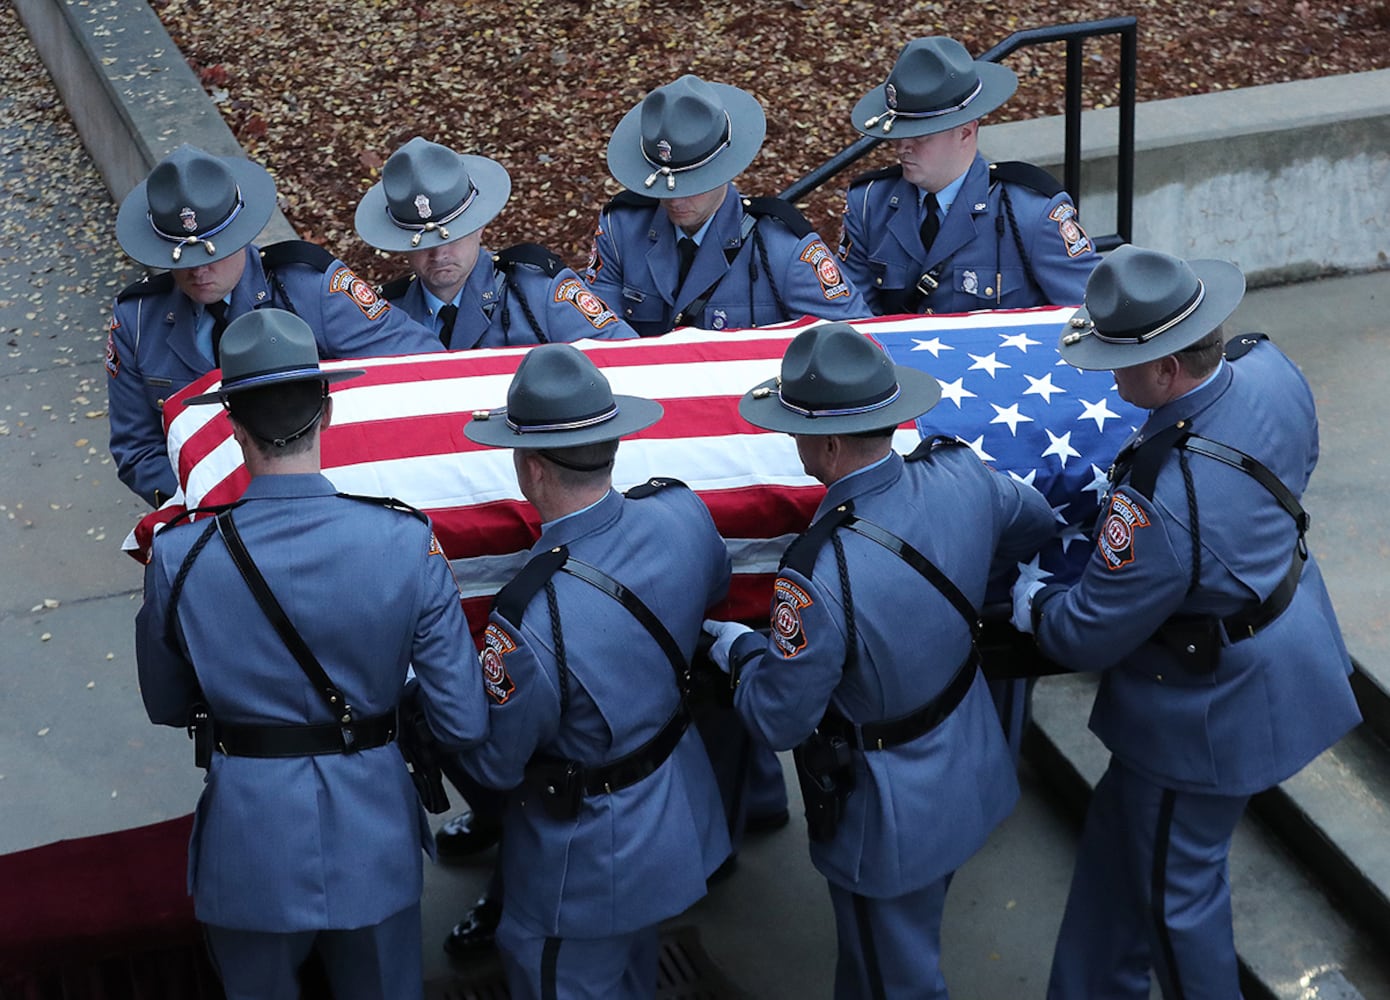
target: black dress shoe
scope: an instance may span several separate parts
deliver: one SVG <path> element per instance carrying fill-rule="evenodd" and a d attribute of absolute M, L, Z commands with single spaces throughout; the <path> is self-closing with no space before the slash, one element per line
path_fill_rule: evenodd
<path fill-rule="evenodd" d="M 745 834 L 757 834 L 771 832 L 785 827 L 789 822 L 789 812 L 786 808 L 779 812 L 756 815 L 751 815 L 746 819 Z"/>
<path fill-rule="evenodd" d="M 466 810 L 448 819 L 434 836 L 439 860 L 449 862 L 460 860 L 479 853 L 494 845 L 500 839 L 501 827 L 497 820 L 481 817 L 473 810 Z"/>
<path fill-rule="evenodd" d="M 501 902 L 485 896 L 478 901 L 452 929 L 443 944 L 444 949 L 450 956 L 461 957 L 492 950 L 495 946 L 495 934 L 502 911 Z"/>

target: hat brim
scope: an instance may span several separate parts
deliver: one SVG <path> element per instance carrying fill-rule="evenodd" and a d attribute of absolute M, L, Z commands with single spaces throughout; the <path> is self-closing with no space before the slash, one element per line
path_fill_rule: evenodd
<path fill-rule="evenodd" d="M 641 397 L 614 394 L 618 415 L 603 423 L 571 431 L 548 431 L 525 433 L 512 430 L 505 418 L 505 409 L 492 410 L 486 419 L 473 418 L 464 427 L 464 434 L 474 442 L 492 447 L 531 450 L 566 448 L 617 440 L 649 427 L 661 419 L 664 410 L 659 402 Z"/>
<path fill-rule="evenodd" d="M 234 220 L 211 240 L 216 252 L 208 254 L 202 245 L 186 245 L 177 262 L 173 258 L 174 243 L 159 236 L 150 222 L 146 187 L 148 180 L 142 181 L 132 189 L 120 205 L 116 222 L 117 240 L 126 254 L 144 266 L 173 270 L 181 270 L 218 262 L 238 253 L 255 239 L 270 219 L 276 204 L 275 184 L 269 173 L 258 164 L 241 157 L 218 157 L 232 174 L 241 194 L 243 207 Z"/>
<path fill-rule="evenodd" d="M 778 378 L 769 379 L 745 393 L 739 403 L 739 414 L 750 424 L 769 431 L 806 435 L 842 435 L 895 427 L 918 417 L 932 409 L 941 398 L 940 384 L 933 376 L 920 370 L 895 364 L 895 373 L 900 389 L 900 395 L 889 405 L 869 412 L 839 416 L 807 416 L 785 408 L 778 399 Z"/>
<path fill-rule="evenodd" d="M 370 247 L 389 252 L 409 252 L 452 243 L 483 228 L 499 214 L 509 199 L 511 188 L 510 173 L 498 162 L 485 156 L 458 154 L 463 161 L 477 193 L 472 204 L 457 217 L 442 227 L 449 232 L 448 238 L 441 238 L 438 230 L 429 234 L 416 245 L 411 244 L 418 231 L 403 228 L 393 223 L 388 213 L 386 196 L 383 183 L 379 181 L 368 190 L 357 207 L 354 222 L 357 233 Z"/>
<path fill-rule="evenodd" d="M 1245 289 L 1245 278 L 1240 269 L 1228 261 L 1212 259 L 1197 259 L 1186 262 L 1205 287 L 1202 303 L 1186 318 L 1143 344 L 1135 342 L 1112 343 L 1101 340 L 1095 335 L 1088 311 L 1084 306 L 1077 311 L 1059 339 L 1058 352 L 1064 361 L 1081 370 L 1110 370 L 1135 366 L 1175 353 L 1198 342 L 1227 319 L 1241 302 Z M 1076 333 L 1086 333 L 1070 342 Z"/>
<path fill-rule="evenodd" d="M 730 144 L 704 165 L 673 174 L 676 187 L 671 190 L 663 177 L 649 186 L 645 183 L 656 168 L 641 152 L 641 103 L 630 110 L 614 129 L 607 148 L 607 161 L 611 175 L 629 190 L 654 199 L 665 200 L 696 195 L 712 190 L 734 179 L 750 165 L 760 149 L 766 134 L 766 116 L 758 101 L 751 94 L 731 85 L 710 82 L 709 86 L 719 94 L 730 119 Z"/>
<path fill-rule="evenodd" d="M 880 84 L 863 97 L 854 107 L 851 116 L 852 127 L 864 135 L 886 140 L 910 138 L 936 134 L 978 119 L 1001 106 L 1015 93 L 1018 83 L 1016 75 L 1006 67 L 993 63 L 976 60 L 975 64 L 981 83 L 981 91 L 969 105 L 961 110 L 924 118 L 913 118 L 900 115 L 892 117 L 891 130 L 885 132 L 883 126 L 886 119 L 875 122 L 874 127 L 866 127 L 864 123 L 877 116 L 882 116 L 888 109 L 884 101 L 884 85 Z"/>
<path fill-rule="evenodd" d="M 259 379 L 253 384 L 216 389 L 185 400 L 185 405 L 195 405 L 220 403 L 232 396 L 245 391 L 296 382 L 321 381 L 333 384 L 351 379 L 366 374 L 365 370 L 343 370 L 317 372 L 311 375 L 300 372 L 286 373 L 284 377 L 268 377 Z"/>

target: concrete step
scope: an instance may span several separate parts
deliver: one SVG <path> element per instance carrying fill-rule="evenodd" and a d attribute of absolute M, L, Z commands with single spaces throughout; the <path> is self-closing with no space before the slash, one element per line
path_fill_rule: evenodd
<path fill-rule="evenodd" d="M 1354 876 L 1358 863 L 1379 871 L 1376 838 L 1385 839 L 1384 806 L 1377 799 L 1390 772 L 1378 741 L 1360 729 L 1243 819 L 1234 837 L 1231 865 L 1235 934 L 1247 999 L 1304 1000 L 1311 997 L 1374 1000 L 1390 1000 L 1390 957 L 1385 946 L 1385 920 L 1367 926 L 1350 916 L 1353 904 L 1329 897 L 1329 892 L 1349 892 L 1374 913 L 1375 887 Z M 1024 748 L 1034 765 L 1079 818 L 1108 761 L 1108 753 L 1086 726 L 1097 681 L 1092 675 L 1042 678 L 1033 695 L 1034 724 Z M 1344 885 L 1324 885 L 1317 868 L 1342 869 Z M 1304 828 L 1304 834 L 1286 840 L 1268 821 L 1275 818 L 1281 828 Z M 1351 859 L 1337 863 L 1315 845 L 1320 838 L 1335 846 L 1331 855 Z M 1344 774 L 1356 775 L 1354 783 L 1337 780 Z"/>

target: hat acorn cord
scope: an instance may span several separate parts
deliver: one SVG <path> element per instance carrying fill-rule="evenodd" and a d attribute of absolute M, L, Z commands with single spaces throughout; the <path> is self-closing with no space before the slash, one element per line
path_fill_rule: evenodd
<path fill-rule="evenodd" d="M 415 136 L 393 153 L 382 168 L 381 180 L 365 193 L 355 213 L 355 227 L 360 237 L 372 247 L 390 252 L 406 252 L 451 243 L 482 228 L 500 213 L 510 197 L 511 181 L 508 172 L 499 162 L 484 156 L 460 154 L 443 145 Z"/>
<path fill-rule="evenodd" d="M 729 85 L 707 82 L 691 73 L 654 90 L 622 118 L 609 141 L 607 155 L 609 169 L 615 179 L 634 192 L 661 200 L 701 194 L 716 188 L 738 176 L 753 161 L 766 135 L 766 117 L 758 101 L 750 93 Z"/>
<path fill-rule="evenodd" d="M 270 218 L 276 205 L 274 183 L 266 169 L 242 157 L 218 157 L 186 144 L 178 147 L 152 169 L 149 175 L 122 200 L 115 227 L 121 248 L 132 258 L 146 266 L 177 270 L 215 263 L 241 252 L 261 231 Z"/>
<path fill-rule="evenodd" d="M 640 397 L 614 394 L 606 378 L 585 353 L 567 343 L 548 343 L 532 348 L 524 357 L 508 388 L 506 408 L 476 411 L 464 430 L 469 439 L 488 446 L 522 449 L 559 449 L 616 440 L 655 424 L 663 413 L 660 403 Z"/>
<path fill-rule="evenodd" d="M 930 410 L 941 399 L 940 385 L 934 377 L 917 369 L 895 364 L 878 345 L 845 323 L 829 323 L 807 329 L 794 338 L 783 357 L 780 375 L 753 388 L 740 399 L 739 414 L 754 426 L 785 433 L 815 435 L 849 434 L 895 427 Z"/>
<path fill-rule="evenodd" d="M 1084 305 L 1076 312 L 1061 336 L 1058 347 L 1062 359 L 1078 368 L 1104 370 L 1138 365 L 1173 354 L 1195 344 L 1218 327 L 1231 315 L 1243 297 L 1246 282 L 1240 269 L 1228 261 L 1206 259 L 1185 260 L 1156 250 L 1124 245 L 1111 252 L 1092 273 L 1087 282 Z"/>
<path fill-rule="evenodd" d="M 189 405 L 219 403 L 240 392 L 294 382 L 316 381 L 334 383 L 365 374 L 364 370 L 320 370 L 317 345 L 312 330 L 305 321 L 293 313 L 275 308 L 264 308 L 243 314 L 229 323 L 220 343 L 222 381 L 218 389 L 187 399 Z"/>
<path fill-rule="evenodd" d="M 857 103 L 852 113 L 852 125 L 861 133 L 878 138 L 911 138 L 939 133 L 978 119 L 1003 104 L 1017 89 L 1017 76 L 1009 69 L 992 62 L 974 59 L 959 41 L 946 37 L 936 36 L 911 40 L 903 49 L 883 85 L 874 88 Z"/>

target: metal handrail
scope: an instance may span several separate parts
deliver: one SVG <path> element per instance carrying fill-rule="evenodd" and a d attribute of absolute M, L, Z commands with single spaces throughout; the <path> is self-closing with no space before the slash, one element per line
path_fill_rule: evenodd
<path fill-rule="evenodd" d="M 1116 233 L 1091 237 L 1098 250 L 1106 251 L 1131 240 L 1133 224 L 1134 158 L 1137 63 L 1137 18 L 1129 16 L 1065 25 L 1058 25 L 1017 31 L 978 58 L 995 63 L 1021 48 L 1060 41 L 1067 42 L 1066 85 L 1064 100 L 1064 186 L 1079 209 L 1081 200 L 1081 136 L 1083 44 L 1087 38 L 1119 34 L 1121 42 L 1117 172 L 1116 181 Z M 795 203 L 867 154 L 886 139 L 865 135 L 787 187 L 778 197 Z"/>

